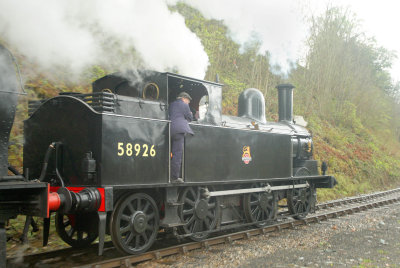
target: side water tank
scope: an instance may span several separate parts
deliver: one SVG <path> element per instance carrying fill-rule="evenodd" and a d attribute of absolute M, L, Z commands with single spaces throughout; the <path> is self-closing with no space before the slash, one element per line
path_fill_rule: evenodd
<path fill-rule="evenodd" d="M 257 89 L 253 88 L 249 88 L 242 92 L 239 97 L 238 106 L 238 117 L 245 117 L 262 123 L 266 123 L 265 112 L 265 102 L 263 94 Z"/>
<path fill-rule="evenodd" d="M 7 175 L 8 165 L 8 149 L 10 132 L 13 124 L 17 103 L 18 94 L 17 89 L 18 89 L 17 84 L 16 75 L 10 52 L 0 44 L 0 178 Z"/>

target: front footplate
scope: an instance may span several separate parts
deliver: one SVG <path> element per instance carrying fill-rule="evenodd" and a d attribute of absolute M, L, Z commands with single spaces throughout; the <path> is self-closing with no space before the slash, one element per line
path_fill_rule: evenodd
<path fill-rule="evenodd" d="M 10 181 L 6 182 L 0 182 L 0 218 L 7 220 L 7 219 L 12 218 L 18 215 L 25 215 L 41 217 L 48 217 L 48 191 L 49 191 L 47 183 L 28 181 Z"/>
<path fill-rule="evenodd" d="M 312 182 L 315 188 L 332 188 L 336 185 L 338 184 L 338 183 L 334 176 L 327 175 L 323 175 L 321 176 L 311 176 L 312 180 Z M 310 179 L 310 177 L 307 178 Z"/>

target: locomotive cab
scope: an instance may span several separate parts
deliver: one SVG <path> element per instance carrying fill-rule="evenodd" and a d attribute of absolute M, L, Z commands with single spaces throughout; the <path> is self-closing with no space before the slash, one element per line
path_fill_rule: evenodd
<path fill-rule="evenodd" d="M 200 80 L 171 73 L 161 73 L 153 71 L 132 71 L 124 73 L 115 73 L 96 80 L 92 85 L 93 89 L 93 93 L 110 92 L 117 96 L 117 104 L 115 113 L 125 115 L 136 116 L 140 116 L 157 119 L 168 119 L 168 104 L 174 101 L 181 91 L 187 92 L 192 98 L 190 106 L 194 119 L 199 123 L 219 125 L 221 122 L 221 111 L 222 85 L 217 83 Z"/>

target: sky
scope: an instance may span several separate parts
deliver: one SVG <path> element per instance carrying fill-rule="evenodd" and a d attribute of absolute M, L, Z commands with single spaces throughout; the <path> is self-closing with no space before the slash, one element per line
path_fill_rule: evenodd
<path fill-rule="evenodd" d="M 210 62 L 200 39 L 186 27 L 184 19 L 180 14 L 169 10 L 168 5 L 176 4 L 178 0 L 83 0 L 0 0 L 0 37 L 25 56 L 38 64 L 41 69 L 50 71 L 55 67 L 62 65 L 79 74 L 88 66 L 110 62 L 126 69 L 139 68 L 143 67 L 159 71 L 177 71 L 181 74 L 203 79 Z M 383 0 L 379 1 L 341 0 L 181 0 L 201 11 L 206 18 L 223 20 L 230 30 L 231 37 L 240 44 L 244 44 L 254 35 L 263 42 L 260 52 L 270 51 L 272 65 L 278 64 L 284 72 L 289 72 L 291 63 L 303 59 L 306 53 L 305 43 L 308 33 L 308 27 L 304 16 L 323 14 L 328 5 L 347 7 L 355 13 L 361 24 L 361 29 L 371 37 L 375 37 L 379 45 L 396 52 L 400 58 L 400 34 L 396 33 L 396 26 L 400 24 L 400 16 L 397 14 L 400 6 L 397 1 Z M 128 64 L 129 58 L 119 59 L 117 54 L 100 45 L 104 43 L 118 43 L 127 56 L 132 46 L 143 60 L 142 67 L 136 63 Z M 391 72 L 394 81 L 400 81 L 400 59 L 394 62 Z"/>
<path fill-rule="evenodd" d="M 390 72 L 394 81 L 400 81 L 400 34 L 397 33 L 398 26 L 400 26 L 400 18 L 399 14 L 400 6 L 400 2 L 393 0 L 367 1 L 355 0 L 336 0 L 331 2 L 336 5 L 340 5 L 345 7 L 349 7 L 356 15 L 360 20 L 362 30 L 369 36 L 376 38 L 378 45 L 382 46 L 390 50 L 395 51 L 398 57 L 395 61 Z M 323 9 L 323 6 L 318 6 L 319 10 Z"/>
<path fill-rule="evenodd" d="M 285 72 L 291 68 L 289 63 L 302 58 L 306 52 L 304 42 L 308 33 L 308 25 L 303 18 L 312 14 L 317 16 L 323 13 L 328 6 L 341 6 L 355 13 L 356 17 L 360 20 L 361 28 L 369 37 L 375 37 L 379 45 L 396 52 L 400 58 L 400 34 L 395 33 L 396 26 L 400 24 L 399 8 L 400 2 L 392 0 L 371 1 L 351 0 L 251 0 L 244 1 L 234 0 L 210 0 L 194 1 L 184 1 L 196 7 L 208 18 L 222 19 L 228 26 L 234 39 L 243 44 L 254 32 L 263 42 L 262 49 L 270 51 L 273 63 L 279 64 Z M 394 81 L 400 81 L 400 59 L 394 62 L 391 74 Z"/>

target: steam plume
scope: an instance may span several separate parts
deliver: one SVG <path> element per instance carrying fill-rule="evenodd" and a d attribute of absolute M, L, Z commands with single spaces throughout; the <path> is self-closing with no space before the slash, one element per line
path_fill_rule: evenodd
<path fill-rule="evenodd" d="M 183 17 L 177 13 L 172 13 L 168 8 L 167 3 L 161 0 L 116 0 L 112 1 L 100 0 L 38 0 L 34 1 L 24 0 L 0 0 L 0 39 L 4 39 L 19 50 L 25 56 L 39 64 L 43 69 L 48 70 L 57 66 L 67 66 L 72 71 L 79 73 L 84 68 L 90 65 L 108 62 L 112 62 L 114 66 L 127 60 L 114 57 L 116 54 L 109 53 L 111 48 L 116 47 L 126 55 L 134 50 L 140 57 L 146 67 L 160 71 L 171 70 L 177 70 L 182 74 L 202 79 L 208 66 L 208 58 L 199 39 L 185 25 Z"/>

